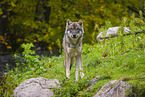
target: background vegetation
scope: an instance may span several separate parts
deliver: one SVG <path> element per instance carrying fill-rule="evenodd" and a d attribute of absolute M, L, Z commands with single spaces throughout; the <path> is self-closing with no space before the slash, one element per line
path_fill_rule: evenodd
<path fill-rule="evenodd" d="M 81 0 L 83 1 L 77 0 L 23 0 L 0 0 L 0 54 L 7 54 L 22 51 L 20 47 L 21 44 L 30 42 L 34 44 L 34 49 L 37 50 L 51 50 L 58 49 L 59 40 L 62 41 L 62 38 L 64 33 L 66 20 L 70 19 L 73 21 L 78 21 L 80 18 L 84 23 L 84 27 L 85 31 L 84 40 L 85 43 L 93 43 L 92 38 L 92 34 L 97 35 L 98 33 L 99 28 L 105 24 L 105 21 L 109 20 L 112 24 L 112 26 L 119 26 L 121 22 L 122 18 L 126 17 L 128 20 L 132 19 L 132 13 L 136 14 L 135 15 L 135 16 L 139 16 L 140 9 L 143 13 L 143 17 L 145 17 L 144 8 L 144 0 L 106 0 L 108 1 L 102 0 Z"/>
<path fill-rule="evenodd" d="M 145 55 L 145 34 L 143 33 L 135 35 L 134 34 L 127 36 L 122 37 L 121 34 L 123 33 L 122 30 L 119 30 L 120 36 L 118 37 L 113 38 L 104 41 L 106 42 L 102 44 L 98 43 L 94 43 L 93 45 L 89 44 L 83 44 L 83 52 L 82 50 L 83 58 L 83 71 L 85 75 L 85 77 L 77 82 L 75 80 L 75 63 L 73 66 L 71 71 L 70 80 L 67 80 L 65 74 L 63 64 L 64 56 L 63 52 L 61 56 L 53 56 L 50 58 L 46 56 L 40 56 L 36 55 L 34 50 L 30 49 L 35 46 L 31 43 L 23 44 L 21 46 L 24 50 L 21 57 L 15 53 L 14 58 L 15 58 L 17 63 L 15 64 L 17 65 L 15 69 L 9 71 L 6 76 L 3 76 L 3 81 L 1 82 L 0 91 L 0 95 L 5 96 L 9 96 L 13 94 L 13 89 L 19 85 L 19 84 L 25 80 L 30 78 L 43 77 L 50 79 L 57 79 L 60 81 L 62 88 L 59 89 L 55 88 L 54 91 L 56 93 L 55 96 L 78 97 L 91 97 L 104 85 L 108 82 L 112 80 L 115 80 L 120 79 L 129 82 L 133 88 L 133 95 L 136 97 L 144 97 L 145 95 L 145 59 L 144 61 Z M 145 23 L 142 17 L 142 16 L 139 18 L 133 18 L 130 22 L 125 18 L 122 20 L 121 27 L 129 26 L 131 28 L 132 32 L 137 31 L 141 31 L 139 30 L 145 29 Z M 97 76 L 99 76 L 98 81 L 98 83 L 91 88 L 89 89 L 85 88 L 89 85 L 90 80 Z M 108 20 L 104 26 L 104 27 L 100 28 L 101 31 L 104 31 L 101 29 L 106 29 L 110 23 Z M 128 92 L 129 96 L 130 92 Z M 136 25 L 141 25 L 139 26 Z"/>
<path fill-rule="evenodd" d="M 56 93 L 57 96 L 90 96 L 94 95 L 102 86 L 111 80 L 120 79 L 128 81 L 132 85 L 134 89 L 134 96 L 139 97 L 144 97 L 145 93 L 145 62 L 144 58 L 145 54 L 145 34 L 131 35 L 122 37 L 122 30 L 119 30 L 119 36 L 105 41 L 105 43 L 101 44 L 97 43 L 96 38 L 99 32 L 105 31 L 110 27 L 117 26 L 126 27 L 130 27 L 132 32 L 136 31 L 140 31 L 145 29 L 145 23 L 144 0 L 80 0 L 25 0 L 0 0 L 0 55 L 8 54 L 12 53 L 13 54 L 17 52 L 22 52 L 22 55 L 15 54 L 14 57 L 16 61 L 16 66 L 13 70 L 8 71 L 6 75 L 2 77 L 0 84 L 0 96 L 4 96 L 8 97 L 13 94 L 14 88 L 18 86 L 22 82 L 27 79 L 34 77 L 44 77 L 50 79 L 59 79 L 63 88 L 59 89 L 54 89 L 54 91 L 58 91 L 61 93 L 59 95 Z M 49 50 L 60 49 L 65 28 L 65 23 L 68 18 L 74 21 L 78 21 L 80 18 L 84 23 L 84 27 L 85 31 L 83 43 L 83 67 L 85 75 L 85 78 L 81 79 L 77 82 L 75 82 L 75 63 L 72 68 L 71 75 L 71 80 L 66 80 L 63 64 L 64 57 L 63 53 L 59 56 L 52 56 L 51 58 L 46 56 L 40 56 L 35 54 L 35 50 Z M 90 80 L 99 75 L 99 80 L 97 84 L 92 87 L 94 88 L 88 89 L 86 88 Z M 9 66 L 7 63 L 7 69 L 9 70 Z"/>

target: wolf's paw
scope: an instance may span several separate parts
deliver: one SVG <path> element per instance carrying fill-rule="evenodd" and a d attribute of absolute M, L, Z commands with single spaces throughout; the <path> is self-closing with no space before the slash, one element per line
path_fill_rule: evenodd
<path fill-rule="evenodd" d="M 85 77 L 84 76 L 84 73 L 80 72 L 81 78 Z"/>

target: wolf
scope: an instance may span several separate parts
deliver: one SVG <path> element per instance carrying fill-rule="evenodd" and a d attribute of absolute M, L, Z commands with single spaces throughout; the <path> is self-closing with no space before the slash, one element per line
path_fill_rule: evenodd
<path fill-rule="evenodd" d="M 83 21 L 79 20 L 78 22 L 72 22 L 69 18 L 66 23 L 66 27 L 65 32 L 63 39 L 63 45 L 62 43 L 64 50 L 65 56 L 64 65 L 66 72 L 67 79 L 68 78 L 70 78 L 70 71 L 75 59 L 76 59 L 76 70 L 75 74 L 76 80 L 77 82 L 78 78 L 79 71 L 82 79 L 84 75 L 85 74 L 81 71 L 83 71 L 82 64 L 82 43 L 84 31 L 83 26 Z"/>

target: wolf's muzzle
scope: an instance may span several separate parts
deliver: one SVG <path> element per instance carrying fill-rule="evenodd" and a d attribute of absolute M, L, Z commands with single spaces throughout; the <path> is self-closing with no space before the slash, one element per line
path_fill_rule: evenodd
<path fill-rule="evenodd" d="M 77 35 L 72 35 L 72 38 L 77 38 Z"/>

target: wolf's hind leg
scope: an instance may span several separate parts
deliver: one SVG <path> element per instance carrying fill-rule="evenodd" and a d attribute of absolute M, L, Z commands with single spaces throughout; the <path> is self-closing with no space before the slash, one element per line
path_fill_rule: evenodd
<path fill-rule="evenodd" d="M 71 57 L 70 67 L 70 71 L 74 62 L 74 57 Z"/>

